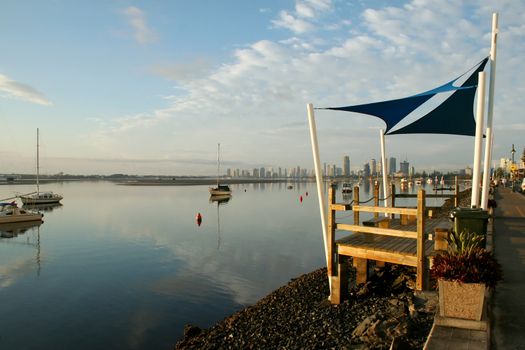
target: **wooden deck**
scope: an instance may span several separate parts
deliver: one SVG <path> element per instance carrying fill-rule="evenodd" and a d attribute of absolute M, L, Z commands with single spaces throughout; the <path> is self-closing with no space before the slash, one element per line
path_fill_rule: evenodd
<path fill-rule="evenodd" d="M 384 262 L 400 264 L 417 267 L 417 241 L 412 238 L 390 236 L 371 233 L 355 232 L 336 241 L 338 254 L 373 260 L 379 260 Z M 425 232 L 433 240 L 425 240 L 425 256 L 434 256 L 434 234 L 436 230 L 448 230 L 451 226 L 451 222 L 445 217 L 440 219 L 427 219 L 425 226 Z M 394 219 L 390 221 L 390 229 L 416 233 L 416 223 L 411 223 L 403 226 L 400 219 Z"/>
<path fill-rule="evenodd" d="M 328 233 L 327 241 L 329 251 L 328 260 L 328 271 L 331 282 L 331 303 L 338 304 L 348 296 L 348 257 L 352 257 L 353 265 L 356 269 L 356 283 L 366 283 L 368 272 L 368 262 L 373 259 L 379 267 L 385 263 L 392 263 L 415 267 L 417 272 L 416 279 L 416 290 L 422 290 L 427 286 L 429 263 L 437 249 L 446 249 L 446 238 L 452 225 L 448 218 L 429 218 L 425 203 L 425 191 L 420 189 L 417 196 L 417 208 L 380 207 L 377 198 L 374 202 L 374 206 L 367 206 L 359 205 L 359 187 L 354 187 L 354 205 L 335 204 L 335 193 L 333 188 L 329 189 Z M 336 211 L 346 211 L 351 209 L 354 213 L 354 224 L 344 224 L 336 222 Z M 360 212 L 374 213 L 374 218 L 361 223 L 359 217 Z M 335 230 L 352 232 L 348 235 L 335 241 Z M 381 217 L 382 213 L 386 213 L 389 217 Z"/>

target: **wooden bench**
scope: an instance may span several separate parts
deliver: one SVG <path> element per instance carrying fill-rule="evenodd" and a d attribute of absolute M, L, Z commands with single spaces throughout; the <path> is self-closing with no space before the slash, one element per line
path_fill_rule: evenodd
<path fill-rule="evenodd" d="M 447 218 L 435 219 L 428 219 L 425 214 L 425 191 L 421 189 L 418 193 L 417 208 L 403 208 L 353 205 L 351 209 L 354 213 L 354 224 L 335 223 L 335 211 L 349 210 L 348 206 L 335 203 L 335 189 L 329 188 L 328 243 L 329 252 L 328 271 L 331 281 L 331 302 L 338 305 L 348 294 L 348 258 L 352 256 L 353 264 L 356 269 L 356 283 L 363 283 L 367 281 L 368 261 L 375 260 L 377 264 L 392 263 L 416 267 L 417 271 L 416 284 L 416 290 L 422 290 L 425 286 L 431 259 L 436 249 L 443 249 L 442 245 L 436 248 L 436 237 L 441 245 L 451 225 Z M 360 223 L 359 212 L 384 213 L 389 214 L 393 217 L 398 214 L 401 219 L 393 219 L 389 217 L 377 217 Z M 353 233 L 336 241 L 335 236 L 335 230 L 351 231 Z M 354 203 L 359 203 L 359 189 L 357 186 L 354 190 Z"/>

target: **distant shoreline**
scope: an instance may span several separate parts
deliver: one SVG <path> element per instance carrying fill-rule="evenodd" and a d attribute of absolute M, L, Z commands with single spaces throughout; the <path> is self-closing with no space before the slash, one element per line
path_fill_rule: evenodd
<path fill-rule="evenodd" d="M 132 180 L 124 182 L 118 182 L 117 185 L 132 186 L 181 186 L 204 185 L 212 185 L 217 184 L 217 179 L 175 179 L 173 180 Z M 276 183 L 309 182 L 309 180 L 301 180 L 301 181 L 285 179 L 221 179 L 220 182 L 222 184 L 240 184 L 265 183 L 263 184 L 272 183 Z"/>
<path fill-rule="evenodd" d="M 212 178 L 178 178 L 168 178 L 154 179 L 148 178 L 144 179 L 134 178 L 103 179 L 97 178 L 79 178 L 57 179 L 39 179 L 40 184 L 58 183 L 65 182 L 79 182 L 83 181 L 88 182 L 98 181 L 111 182 L 123 186 L 188 186 L 213 185 L 217 183 L 217 180 Z M 275 179 L 253 178 L 232 178 L 228 179 L 221 179 L 220 184 L 259 184 L 282 183 L 298 183 L 313 182 L 316 180 L 307 178 L 301 179 Z M 0 185 L 34 185 L 36 180 L 34 179 L 18 179 L 14 181 L 0 181 Z"/>

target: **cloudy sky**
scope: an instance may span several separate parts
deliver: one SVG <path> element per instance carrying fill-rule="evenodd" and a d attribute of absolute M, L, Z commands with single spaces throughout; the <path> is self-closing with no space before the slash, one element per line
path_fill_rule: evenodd
<path fill-rule="evenodd" d="M 2 0 L 0 8 L 0 173 L 35 172 L 36 128 L 40 128 L 42 173 L 97 174 L 126 173 L 133 174 L 214 175 L 217 143 L 221 142 L 223 166 L 249 169 L 262 166 L 313 168 L 305 104 L 310 102 L 317 106 L 341 106 L 403 97 L 436 87 L 462 74 L 489 53 L 492 12 L 499 12 L 500 24 L 496 77 L 494 158 L 508 157 L 513 143 L 521 156 L 525 129 L 525 71 L 522 66 L 525 55 L 525 2 L 518 0 L 485 1 L 431 0 L 394 1 L 314 0 L 128 1 Z M 316 115 L 322 162 L 342 164 L 343 155 L 350 155 L 352 168 L 359 168 L 370 158 L 380 159 L 379 130 L 385 126 L 380 119 L 353 113 L 318 111 Z M 472 163 L 473 137 L 438 135 L 393 135 L 386 138 L 387 154 L 409 162 L 419 170 L 463 168 Z"/>

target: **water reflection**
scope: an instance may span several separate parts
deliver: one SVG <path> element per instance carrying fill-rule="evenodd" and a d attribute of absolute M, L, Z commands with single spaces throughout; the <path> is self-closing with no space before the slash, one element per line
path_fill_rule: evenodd
<path fill-rule="evenodd" d="M 217 213 L 216 212 L 217 218 L 217 250 L 221 249 L 220 248 L 221 240 L 221 236 L 220 215 L 220 211 L 219 207 L 222 205 L 226 205 L 230 200 L 231 199 L 231 195 L 224 195 L 220 196 L 211 196 L 210 198 L 210 202 L 212 203 L 216 203 Z"/>
<path fill-rule="evenodd" d="M 9 223 L 0 224 L 0 238 L 13 238 L 25 233 L 27 231 L 32 228 L 39 227 L 42 223 L 42 221 L 31 221 L 27 222 Z"/>
<path fill-rule="evenodd" d="M 48 204 L 24 204 L 21 208 L 27 209 L 34 210 L 42 212 L 51 212 L 56 209 L 60 209 L 64 205 L 60 203 L 50 203 Z"/>
<path fill-rule="evenodd" d="M 29 222 L 24 222 L 14 223 L 0 224 L 0 243 L 5 244 L 9 244 L 19 246 L 28 246 L 36 248 L 35 256 L 35 260 L 37 267 L 37 275 L 40 276 L 41 268 L 40 227 L 43 222 L 41 221 L 33 221 Z M 25 233 L 24 239 L 15 239 L 18 237 L 22 238 Z"/>

